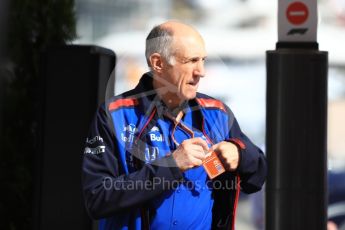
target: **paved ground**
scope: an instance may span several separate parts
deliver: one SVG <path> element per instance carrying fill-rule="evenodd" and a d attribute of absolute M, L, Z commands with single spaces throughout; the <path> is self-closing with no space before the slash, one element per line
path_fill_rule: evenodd
<path fill-rule="evenodd" d="M 249 199 L 244 199 L 239 201 L 237 211 L 236 226 L 236 230 L 256 230 L 251 222 L 251 208 L 250 204 Z"/>

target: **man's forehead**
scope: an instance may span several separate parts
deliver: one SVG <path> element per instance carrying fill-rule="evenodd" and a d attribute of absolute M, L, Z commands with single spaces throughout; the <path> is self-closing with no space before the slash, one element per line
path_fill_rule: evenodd
<path fill-rule="evenodd" d="M 204 42 L 201 36 L 196 34 L 191 34 L 193 35 L 182 35 L 184 36 L 177 35 L 173 35 L 173 40 L 178 43 L 194 43 L 196 42 L 201 43 L 203 44 Z"/>
<path fill-rule="evenodd" d="M 202 57 L 206 56 L 206 52 L 204 42 L 201 37 L 187 36 L 176 36 L 175 38 L 174 36 L 173 46 L 170 48 L 174 49 L 174 53 L 189 57 L 194 56 L 198 56 Z"/>

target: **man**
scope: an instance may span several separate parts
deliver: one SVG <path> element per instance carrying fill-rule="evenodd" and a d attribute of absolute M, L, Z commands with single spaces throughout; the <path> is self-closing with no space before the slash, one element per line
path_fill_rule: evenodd
<path fill-rule="evenodd" d="M 151 29 L 146 41 L 146 58 L 151 71 L 143 75 L 137 87 L 106 102 L 98 111 L 91 127 L 83 157 L 83 189 L 87 209 L 92 217 L 100 220 L 100 229 L 233 229 L 236 207 L 240 189 L 244 192 L 251 193 L 260 190 L 266 176 L 266 161 L 262 153 L 241 131 L 236 120 L 230 110 L 220 101 L 205 95 L 197 93 L 199 82 L 204 76 L 204 63 L 206 56 L 204 41 L 198 32 L 191 27 L 179 22 L 169 21 Z M 225 172 L 215 177 L 208 175 L 204 166 L 212 152 L 216 153 L 222 164 L 215 165 L 216 173 Z M 213 162 L 219 162 L 216 157 Z"/>

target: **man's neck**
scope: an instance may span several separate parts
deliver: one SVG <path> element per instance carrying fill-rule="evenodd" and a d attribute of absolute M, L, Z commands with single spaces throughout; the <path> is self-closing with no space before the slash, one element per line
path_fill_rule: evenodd
<path fill-rule="evenodd" d="M 181 105 L 185 101 L 183 101 L 175 94 L 169 91 L 166 86 L 163 85 L 154 78 L 153 81 L 153 87 L 159 97 L 170 110 L 173 110 Z"/>

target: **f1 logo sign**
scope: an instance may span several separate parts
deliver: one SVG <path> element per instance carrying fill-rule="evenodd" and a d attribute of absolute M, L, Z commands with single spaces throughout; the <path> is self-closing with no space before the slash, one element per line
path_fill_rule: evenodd
<path fill-rule="evenodd" d="M 279 0 L 278 17 L 278 40 L 281 42 L 316 42 L 317 20 L 317 0 L 297 0 L 299 1 L 291 0 Z"/>
<path fill-rule="evenodd" d="M 305 34 L 308 30 L 307 28 L 294 28 L 296 29 L 292 29 L 286 34 L 288 35 L 301 34 L 301 35 Z"/>

